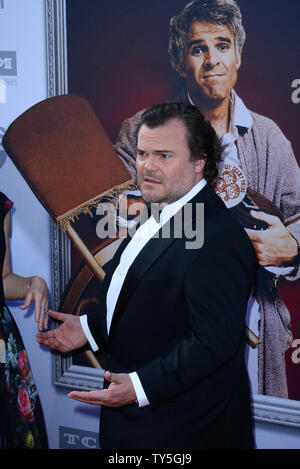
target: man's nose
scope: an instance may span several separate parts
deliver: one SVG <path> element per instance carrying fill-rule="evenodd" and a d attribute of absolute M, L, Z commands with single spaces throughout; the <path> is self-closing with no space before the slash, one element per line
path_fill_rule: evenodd
<path fill-rule="evenodd" d="M 148 171 L 156 171 L 157 169 L 157 158 L 155 156 L 151 155 L 149 155 L 146 159 L 144 163 L 144 169 Z"/>
<path fill-rule="evenodd" d="M 208 68 L 212 68 L 216 66 L 220 62 L 219 57 L 218 51 L 214 48 L 208 48 L 205 58 L 205 66 Z"/>

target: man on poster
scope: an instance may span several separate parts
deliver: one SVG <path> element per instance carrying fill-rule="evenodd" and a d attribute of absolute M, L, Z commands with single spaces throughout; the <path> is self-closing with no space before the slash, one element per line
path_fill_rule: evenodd
<path fill-rule="evenodd" d="M 249 111 L 234 91 L 245 39 L 241 13 L 234 0 L 196 0 L 189 3 L 170 23 L 169 54 L 173 68 L 185 79 L 185 87 L 175 101 L 193 103 L 211 123 L 220 138 L 224 148 L 219 166 L 220 175 L 214 184 L 216 191 L 231 203 L 241 201 L 246 192 L 245 186 L 264 196 L 282 210 L 283 221 L 277 216 L 264 213 L 263 209 L 250 213 L 255 223 L 262 223 L 266 229 L 262 231 L 248 228 L 247 232 L 254 245 L 260 267 L 256 291 L 249 301 L 247 317 L 248 327 L 260 337 L 261 343 L 257 349 L 247 348 L 247 362 L 252 384 L 252 392 L 288 398 L 284 353 L 291 344 L 290 314 L 278 294 L 277 284 L 280 276 L 292 281 L 300 278 L 299 264 L 300 212 L 300 172 L 290 144 L 275 123 L 265 117 Z M 136 173 L 135 162 L 135 135 L 141 112 L 123 123 L 115 148 L 134 178 Z"/>
<path fill-rule="evenodd" d="M 112 260 L 101 287 L 99 308 L 80 317 L 50 311 L 52 317 L 64 323 L 58 328 L 37 336 L 39 343 L 64 352 L 81 347 L 88 341 L 94 351 L 99 350 L 107 354 L 104 391 L 72 392 L 68 396 L 81 402 L 102 406 L 100 422 L 100 448 L 253 448 L 253 441 L 249 383 L 244 359 L 245 347 L 245 316 L 248 298 L 253 284 L 255 265 L 254 250 L 246 233 L 226 208 L 209 183 L 217 174 L 216 164 L 220 156 L 219 141 L 212 127 L 193 105 L 181 103 L 162 103 L 151 107 L 143 114 L 138 130 L 136 163 L 139 185 L 144 198 L 150 204 L 159 204 L 162 209 L 156 220 L 153 215 L 122 243 Z M 204 243 L 201 248 L 186 237 L 189 225 L 198 231 L 204 227 Z M 204 204 L 204 218 L 199 217 L 197 206 Z M 188 205 L 191 209 L 185 216 Z"/>

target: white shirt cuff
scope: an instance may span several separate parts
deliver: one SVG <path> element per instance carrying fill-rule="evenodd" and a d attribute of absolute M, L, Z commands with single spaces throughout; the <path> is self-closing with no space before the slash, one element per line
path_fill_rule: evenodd
<path fill-rule="evenodd" d="M 133 373 L 129 373 L 132 383 L 134 387 L 137 398 L 138 404 L 139 407 L 143 407 L 148 405 L 150 404 L 145 393 L 137 373 L 135 372 L 131 372 Z"/>
<path fill-rule="evenodd" d="M 100 349 L 99 348 L 92 335 L 89 328 L 87 320 L 87 315 L 83 315 L 79 317 L 81 326 L 91 347 L 94 352 L 95 352 Z"/>
<path fill-rule="evenodd" d="M 265 269 L 270 272 L 279 275 L 287 275 L 291 273 L 295 268 L 294 266 L 283 267 L 273 266 L 265 266 Z"/>

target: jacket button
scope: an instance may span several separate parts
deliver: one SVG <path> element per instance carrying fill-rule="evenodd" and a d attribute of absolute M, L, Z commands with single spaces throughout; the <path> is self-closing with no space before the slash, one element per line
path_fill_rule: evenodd
<path fill-rule="evenodd" d="M 110 353 L 107 355 L 108 359 L 112 359 L 112 355 Z"/>

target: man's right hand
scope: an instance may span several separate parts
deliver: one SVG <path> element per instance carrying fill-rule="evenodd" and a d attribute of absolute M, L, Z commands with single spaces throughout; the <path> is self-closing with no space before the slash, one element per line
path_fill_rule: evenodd
<path fill-rule="evenodd" d="M 55 349 L 61 352 L 67 352 L 81 347 L 87 343 L 87 339 L 83 330 L 81 326 L 79 317 L 70 314 L 66 314 L 49 310 L 49 313 L 51 317 L 62 322 L 61 326 L 56 329 L 43 333 L 39 333 L 36 335 L 38 343 L 46 346 L 50 348 Z"/>

